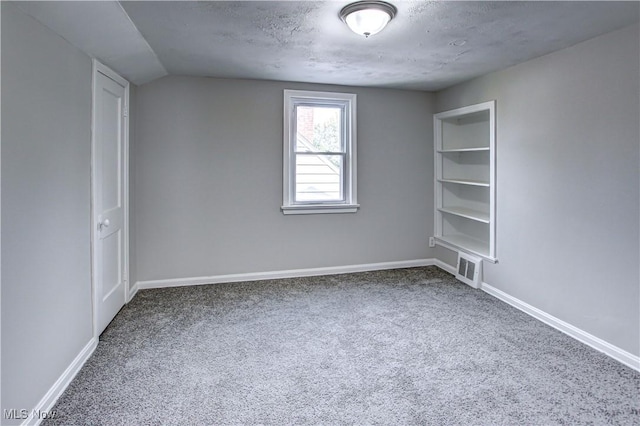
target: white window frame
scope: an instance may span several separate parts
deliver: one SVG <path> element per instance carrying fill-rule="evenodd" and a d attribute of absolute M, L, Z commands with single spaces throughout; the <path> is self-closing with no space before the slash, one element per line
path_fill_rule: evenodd
<path fill-rule="evenodd" d="M 328 92 L 291 90 L 285 89 L 284 94 L 284 115 L 283 184 L 283 204 L 281 209 L 284 214 L 352 213 L 358 211 L 356 179 L 357 173 L 356 150 L 356 99 L 356 94 Z M 308 106 L 333 106 L 343 108 L 343 135 L 345 146 L 344 162 L 342 170 L 344 201 L 338 202 L 330 201 L 295 201 L 295 183 L 296 175 L 295 164 L 296 156 L 295 152 L 297 131 L 295 109 L 297 105 Z"/>

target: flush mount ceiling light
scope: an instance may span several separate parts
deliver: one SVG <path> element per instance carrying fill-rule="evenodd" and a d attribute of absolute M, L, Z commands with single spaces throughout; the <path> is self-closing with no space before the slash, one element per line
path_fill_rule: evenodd
<path fill-rule="evenodd" d="M 382 1 L 373 1 L 359 1 L 345 6 L 340 12 L 339 16 L 347 25 L 351 30 L 357 34 L 365 36 L 366 38 L 379 32 L 387 25 L 390 20 L 394 18 L 397 12 L 396 7 L 389 3 Z"/>

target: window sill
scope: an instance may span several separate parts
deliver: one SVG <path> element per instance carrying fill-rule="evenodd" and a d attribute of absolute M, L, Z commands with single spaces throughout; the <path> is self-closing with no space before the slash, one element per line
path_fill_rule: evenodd
<path fill-rule="evenodd" d="M 282 206 L 281 209 L 284 215 L 301 214 L 325 214 L 348 213 L 356 213 L 359 207 L 359 204 L 317 204 L 315 205 L 298 205 Z"/>

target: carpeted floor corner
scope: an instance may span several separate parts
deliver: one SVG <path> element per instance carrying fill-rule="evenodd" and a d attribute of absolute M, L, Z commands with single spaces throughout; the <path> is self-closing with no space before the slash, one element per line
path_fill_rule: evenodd
<path fill-rule="evenodd" d="M 640 424 L 640 374 L 486 294 L 466 286 L 436 267 L 427 267 L 375 272 L 140 291 L 133 301 L 122 310 L 101 337 L 99 346 L 53 409 L 57 416 L 42 425 L 123 425 L 332 424 L 518 425 Z"/>

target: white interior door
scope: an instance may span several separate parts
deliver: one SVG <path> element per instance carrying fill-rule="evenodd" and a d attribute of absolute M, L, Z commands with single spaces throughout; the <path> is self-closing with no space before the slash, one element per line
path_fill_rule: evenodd
<path fill-rule="evenodd" d="M 96 336 L 101 334 L 125 303 L 127 291 L 126 220 L 126 162 L 126 128 L 125 117 L 127 105 L 127 92 L 126 83 L 118 76 L 104 71 L 107 67 L 97 66 L 94 70 L 93 130 L 94 134 L 93 155 L 93 196 L 94 286 L 95 328 Z"/>

